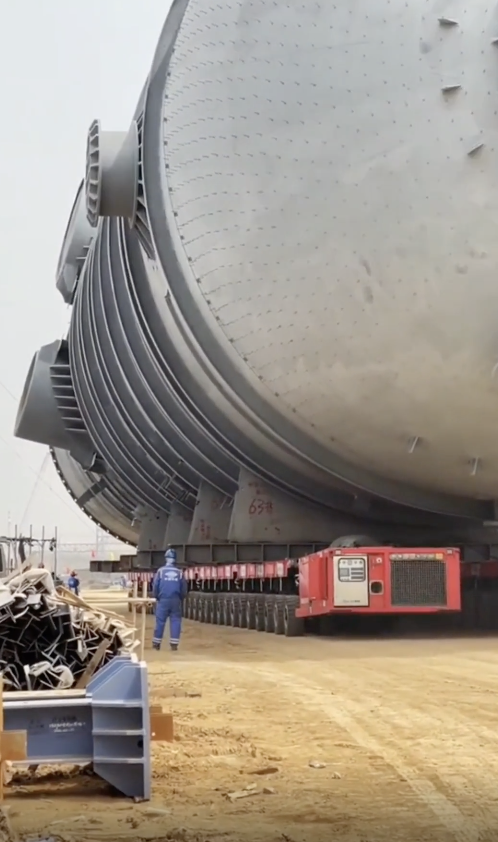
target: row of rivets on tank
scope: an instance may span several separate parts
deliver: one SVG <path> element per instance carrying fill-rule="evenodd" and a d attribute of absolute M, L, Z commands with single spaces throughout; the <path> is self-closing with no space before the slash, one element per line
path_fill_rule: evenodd
<path fill-rule="evenodd" d="M 474 137 L 470 142 L 470 148 L 466 151 L 470 157 L 480 150 L 484 145 L 483 141 L 478 137 Z M 462 85 L 456 82 L 443 85 L 441 89 L 442 93 L 449 95 L 462 89 Z M 454 19 L 446 17 L 440 17 L 438 20 L 440 26 L 448 29 L 458 27 L 458 21 Z M 408 443 L 408 453 L 413 454 L 420 445 L 422 441 L 420 436 L 413 436 Z M 470 475 L 475 476 L 479 470 L 480 460 L 479 456 L 469 459 L 468 464 L 470 468 Z M 498 45 L 498 37 L 491 40 L 492 45 Z M 259 380 L 263 380 L 262 375 L 258 375 Z M 215 314 L 215 318 L 219 321 L 220 317 Z M 242 359 L 248 362 L 247 356 Z M 295 407 L 291 411 L 296 412 Z M 199 283 L 201 279 L 197 279 Z M 277 397 L 279 393 L 275 393 Z"/>
<path fill-rule="evenodd" d="M 470 140 L 466 155 L 471 156 L 476 154 L 479 150 L 483 148 L 484 143 L 481 137 L 478 137 Z M 451 95 L 461 90 L 461 84 L 454 82 L 456 83 L 448 83 L 442 86 L 441 90 L 444 95 Z M 446 28 L 451 28 L 458 27 L 458 20 L 443 16 L 438 18 L 439 26 Z M 491 44 L 498 44 L 498 38 L 493 38 Z"/>

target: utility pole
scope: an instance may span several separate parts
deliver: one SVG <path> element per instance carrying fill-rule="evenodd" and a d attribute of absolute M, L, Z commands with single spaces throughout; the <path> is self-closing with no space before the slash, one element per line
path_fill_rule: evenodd
<path fill-rule="evenodd" d="M 41 565 L 44 566 L 44 562 L 45 542 L 45 526 L 43 526 L 42 529 L 41 550 Z"/>
<path fill-rule="evenodd" d="M 8 545 L 7 567 L 7 571 L 11 572 L 10 571 L 13 567 L 12 550 L 12 546 L 9 540 Z M 9 510 L 8 515 L 8 535 L 11 535 L 12 528 L 11 517 L 11 513 Z"/>
<path fill-rule="evenodd" d="M 55 537 L 51 538 L 46 537 L 45 527 L 43 526 L 40 538 L 33 535 L 33 526 L 30 524 L 29 533 L 29 537 L 24 537 L 20 532 L 16 523 L 14 527 L 14 535 L 10 529 L 8 535 L 0 535 L 0 545 L 6 546 L 7 550 L 5 561 L 6 565 L 6 571 L 11 572 L 24 560 L 29 560 L 34 548 L 40 547 L 40 563 L 44 564 L 46 544 L 50 550 L 54 552 L 54 566 L 57 565 L 56 551 L 57 547 L 57 528 L 55 531 Z"/>
<path fill-rule="evenodd" d="M 58 533 L 57 526 L 55 526 L 54 535 L 53 553 L 54 561 L 54 576 L 57 575 L 58 569 Z"/>

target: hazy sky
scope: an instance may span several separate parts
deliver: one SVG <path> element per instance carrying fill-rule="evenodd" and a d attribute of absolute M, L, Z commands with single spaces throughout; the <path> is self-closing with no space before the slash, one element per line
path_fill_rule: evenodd
<path fill-rule="evenodd" d="M 32 356 L 40 346 L 64 335 L 70 314 L 55 288 L 55 271 L 65 229 L 77 187 L 84 174 L 86 132 L 94 117 L 102 121 L 103 129 L 120 130 L 127 128 L 147 73 L 169 4 L 166 0 L 19 0 L 4 4 L 0 34 L 0 99 L 2 115 L 0 137 L 0 271 L 0 533 L 7 531 L 9 517 L 27 531 L 31 522 L 38 532 L 44 523 L 50 531 L 57 523 L 62 540 L 92 541 L 96 530 L 67 495 L 48 459 L 37 486 L 35 486 L 47 449 L 15 439 L 12 435 L 17 405 Z"/>

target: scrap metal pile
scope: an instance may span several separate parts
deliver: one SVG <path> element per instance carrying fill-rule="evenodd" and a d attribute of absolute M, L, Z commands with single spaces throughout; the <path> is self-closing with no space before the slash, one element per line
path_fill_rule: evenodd
<path fill-rule="evenodd" d="M 68 689 L 79 685 L 89 671 L 94 672 L 117 655 L 132 652 L 136 645 L 134 630 L 117 615 L 92 608 L 67 592 L 56 590 L 51 574 L 43 569 L 30 569 L 12 574 L 0 581 L 0 670 L 3 674 L 3 681 L 5 690 L 41 690 Z"/>

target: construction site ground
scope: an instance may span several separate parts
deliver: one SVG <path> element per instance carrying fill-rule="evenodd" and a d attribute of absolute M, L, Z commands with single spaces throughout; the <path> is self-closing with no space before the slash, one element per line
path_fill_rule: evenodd
<path fill-rule="evenodd" d="M 148 658 L 150 673 L 151 700 L 174 714 L 176 741 L 153 745 L 153 796 L 151 802 L 138 804 L 109 793 L 91 776 L 40 769 L 34 786 L 22 776 L 6 790 L 5 804 L 14 830 L 23 837 L 41 835 L 70 840 L 170 839 L 185 842 L 262 842 L 282 840 L 289 842 L 384 842 L 388 839 L 427 842 L 494 842 L 498 837 L 498 638 L 472 637 L 344 639 L 314 638 L 288 639 L 245 630 L 186 622 L 179 653 L 150 651 L 153 617 L 148 618 Z"/>

